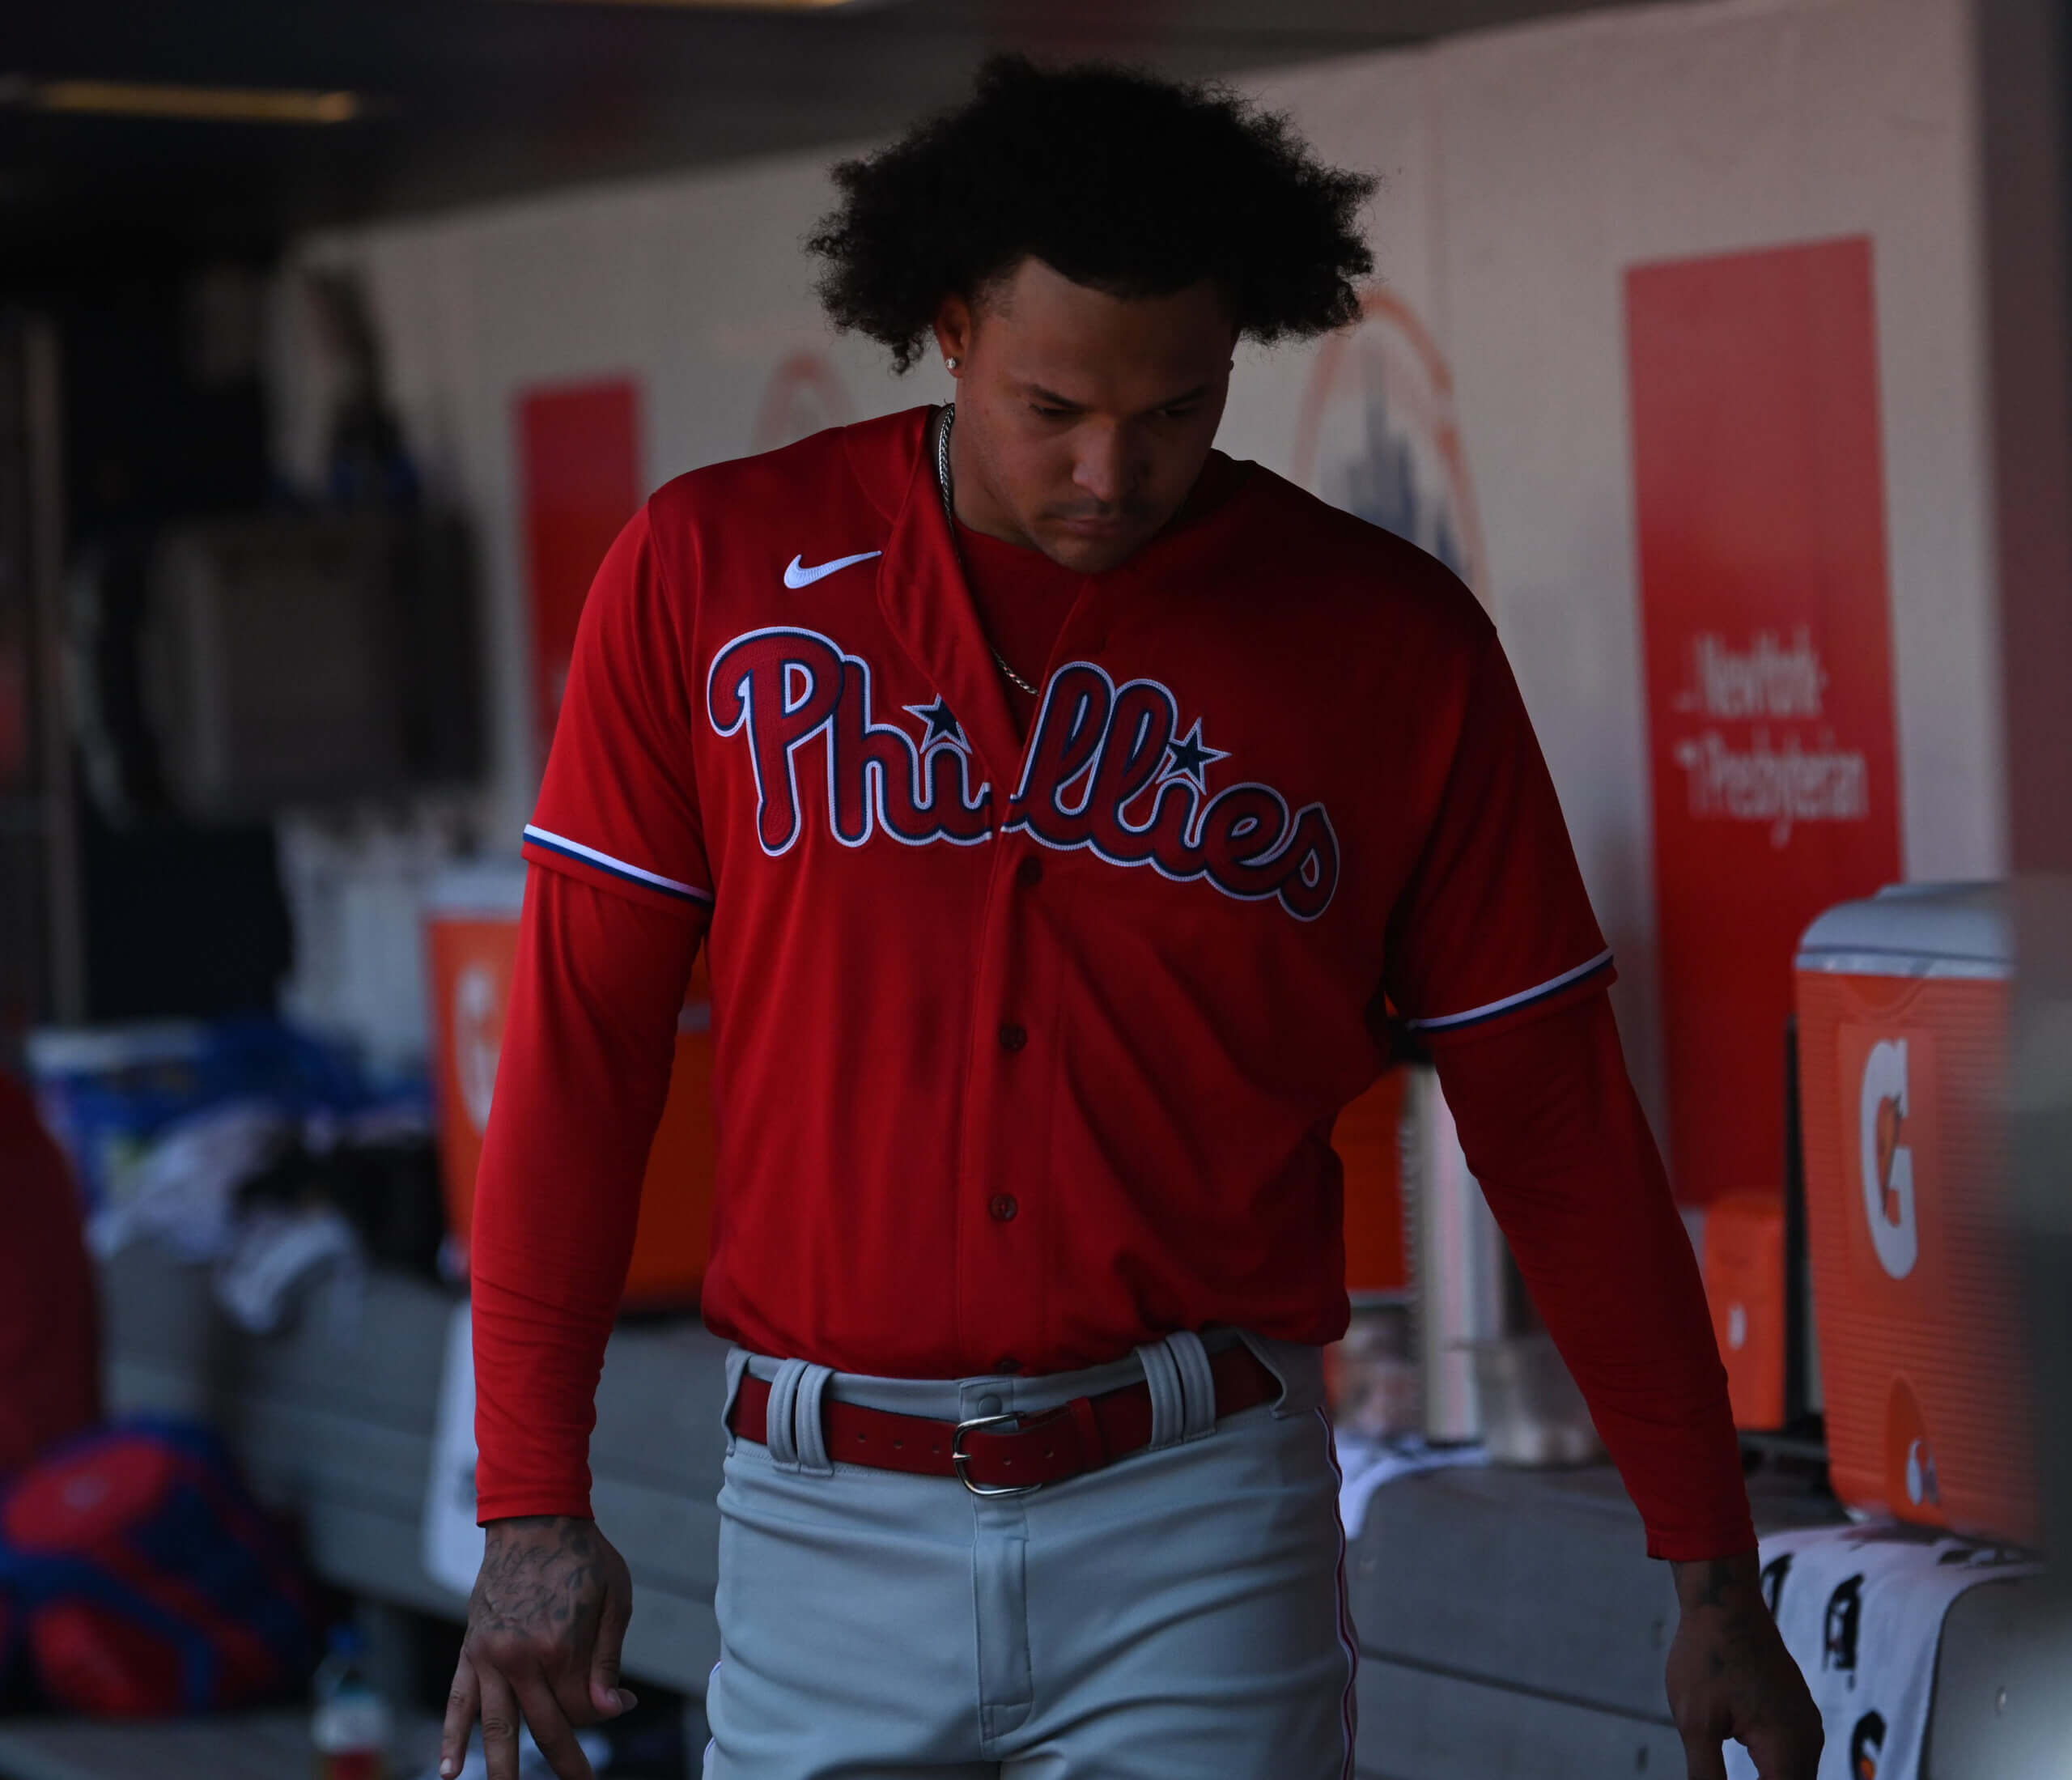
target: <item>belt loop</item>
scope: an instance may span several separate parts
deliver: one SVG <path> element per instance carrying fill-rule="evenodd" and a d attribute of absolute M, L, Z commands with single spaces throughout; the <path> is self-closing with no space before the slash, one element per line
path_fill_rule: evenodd
<path fill-rule="evenodd" d="M 766 1414 L 766 1443 L 771 1459 L 778 1470 L 795 1472 L 802 1468 L 794 1431 L 794 1409 L 801 1380 L 809 1368 L 808 1362 L 792 1357 L 781 1362 L 771 1386 Z"/>
<path fill-rule="evenodd" d="M 810 1475 L 831 1476 L 834 1469 L 827 1451 L 823 1399 L 832 1375 L 831 1369 L 822 1365 L 810 1365 L 804 1370 L 796 1389 L 791 1430 L 800 1470 Z"/>
<path fill-rule="evenodd" d="M 1185 1408 L 1179 1370 L 1173 1352 L 1165 1340 L 1139 1345 L 1135 1350 L 1144 1369 L 1152 1410 L 1149 1448 L 1154 1450 L 1179 1443 L 1185 1434 Z"/>
<path fill-rule="evenodd" d="M 725 1358 L 725 1385 L 720 1413 L 721 1425 L 725 1435 L 725 1452 L 731 1456 L 735 1449 L 737 1438 L 731 1426 L 732 1413 L 744 1378 L 747 1375 L 749 1356 L 745 1349 L 736 1345 L 730 1348 Z"/>
<path fill-rule="evenodd" d="M 1214 1432 L 1217 1418 L 1214 1379 L 1206 1349 L 1199 1335 L 1182 1329 L 1166 1338 L 1174 1362 L 1183 1402 L 1183 1422 L 1180 1438 L 1182 1442 L 1196 1440 Z"/>
<path fill-rule="evenodd" d="M 1317 1346 L 1273 1339 L 1240 1330 L 1240 1338 L 1258 1359 L 1276 1377 L 1282 1387 L 1271 1412 L 1276 1420 L 1307 1415 L 1325 1406 L 1326 1395 L 1323 1387 L 1323 1349 Z"/>

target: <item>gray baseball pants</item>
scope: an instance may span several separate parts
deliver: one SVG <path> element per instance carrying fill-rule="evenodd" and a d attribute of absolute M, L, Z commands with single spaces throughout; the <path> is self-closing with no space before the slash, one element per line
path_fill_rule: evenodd
<path fill-rule="evenodd" d="M 1344 1548 L 1318 1350 L 1219 1332 L 1172 1336 L 1112 1365 L 1071 1374 L 936 1382 L 874 1379 L 737 1352 L 730 1360 L 728 1404 L 745 1370 L 772 1383 L 769 1446 L 730 1438 L 722 1488 L 717 1608 L 722 1655 L 708 1686 L 706 1780 L 1351 1780 L 1356 1655 L 1344 1591 Z M 1035 1413 L 1143 1379 L 1153 1393 L 1153 1446 L 1110 1467 L 1024 1495 L 983 1499 L 956 1482 L 828 1462 L 820 1428 L 823 1396 L 950 1421 L 1006 1412 Z M 1242 1338 L 1282 1380 L 1280 1400 L 1213 1421 L 1207 1352 Z"/>

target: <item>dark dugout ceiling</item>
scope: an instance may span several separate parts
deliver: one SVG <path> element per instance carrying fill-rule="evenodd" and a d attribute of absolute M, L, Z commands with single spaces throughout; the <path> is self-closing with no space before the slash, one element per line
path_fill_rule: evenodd
<path fill-rule="evenodd" d="M 1577 0 L 786 0 L 756 6 L 591 0 L 189 0 L 180 5 L 51 0 L 12 7 L 0 39 L 0 232 L 10 287 L 168 255 L 264 254 L 295 228 L 439 207 L 578 182 L 869 138 L 958 96 L 978 59 L 995 49 L 1130 59 L 1194 77 L 1399 45 L 1544 15 L 1590 10 Z"/>

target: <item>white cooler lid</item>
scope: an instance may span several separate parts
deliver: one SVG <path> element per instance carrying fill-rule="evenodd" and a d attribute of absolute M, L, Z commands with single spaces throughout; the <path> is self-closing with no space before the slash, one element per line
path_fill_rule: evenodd
<path fill-rule="evenodd" d="M 499 858 L 473 860 L 444 869 L 433 878 L 424 896 L 425 915 L 434 920 L 514 919 L 520 913 L 528 868 L 521 858 Z"/>
<path fill-rule="evenodd" d="M 2004 978 L 2012 966 L 2012 924 L 2006 886 L 1997 882 L 1901 884 L 1886 887 L 1874 898 L 1837 905 L 1818 915 L 1802 936 L 1796 962 L 1799 970 L 1870 975 Z"/>

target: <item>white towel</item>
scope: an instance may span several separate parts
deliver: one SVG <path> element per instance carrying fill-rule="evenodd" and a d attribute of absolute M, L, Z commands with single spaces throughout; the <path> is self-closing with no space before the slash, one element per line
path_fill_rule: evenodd
<path fill-rule="evenodd" d="M 1919 1780 L 1944 1616 L 1956 1598 L 1983 1581 L 2034 1573 L 2037 1567 L 2029 1553 L 1983 1545 L 1887 1520 L 1778 1533 L 1760 1541 L 1764 1584 L 1785 1642 L 1802 1669 L 1823 1717 L 1827 1737 L 1818 1780 Z M 1729 1780 L 1756 1780 L 1756 1766 L 1738 1742 L 1726 1748 Z"/>
<path fill-rule="evenodd" d="M 1395 1479 L 1434 1469 L 1487 1464 L 1486 1452 L 1480 1445 L 1432 1447 L 1414 1435 L 1385 1441 L 1369 1439 L 1340 1430 L 1335 1433 L 1336 1454 L 1340 1472 L 1340 1514 L 1348 1543 L 1359 1538 L 1370 1499 L 1378 1487 Z"/>

